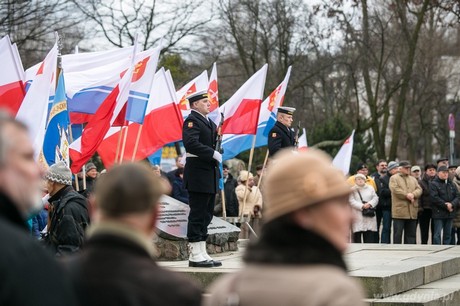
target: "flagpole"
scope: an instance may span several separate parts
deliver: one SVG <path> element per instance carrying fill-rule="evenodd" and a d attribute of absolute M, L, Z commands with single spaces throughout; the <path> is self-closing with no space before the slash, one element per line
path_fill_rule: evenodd
<path fill-rule="evenodd" d="M 242 218 L 246 203 L 246 196 L 248 188 L 249 174 L 251 170 L 253 156 L 254 154 L 255 145 L 256 141 L 256 134 L 254 134 L 253 139 L 252 147 L 251 148 L 249 160 L 248 165 L 248 176 L 246 180 L 244 196 L 243 197 L 243 201 L 242 212 L 241 210 L 240 215 Z"/>
<path fill-rule="evenodd" d="M 125 151 L 126 144 L 127 140 L 129 125 L 127 125 L 125 130 L 126 130 L 124 134 L 122 146 L 120 157 L 119 163 L 121 164 L 123 160 Z"/>
<path fill-rule="evenodd" d="M 123 126 L 120 126 L 120 131 L 118 137 L 116 152 L 116 153 L 114 161 L 115 165 L 118 162 L 120 150 L 121 142 L 123 131 Z"/>
<path fill-rule="evenodd" d="M 267 162 L 268 162 L 268 158 L 269 154 L 268 147 L 267 150 L 263 165 L 261 175 L 258 182 L 258 187 L 260 190 L 262 179 L 263 179 L 266 166 Z"/>
<path fill-rule="evenodd" d="M 140 125 L 136 139 L 136 140 L 132 156 L 132 160 L 130 161 L 134 162 L 135 160 L 136 155 L 141 134 L 143 126 L 144 125 Z"/>
<path fill-rule="evenodd" d="M 83 190 L 86 190 L 86 166 L 85 164 L 82 168 L 82 173 L 83 171 L 82 175 L 83 181 Z"/>
<path fill-rule="evenodd" d="M 70 143 L 74 142 L 73 141 L 73 135 L 71 127 L 71 124 L 68 125 L 69 133 Z M 76 191 L 79 191 L 79 187 L 78 176 L 77 174 L 74 174 L 75 178 L 75 183 Z M 70 163 L 68 166 L 70 167 Z"/>

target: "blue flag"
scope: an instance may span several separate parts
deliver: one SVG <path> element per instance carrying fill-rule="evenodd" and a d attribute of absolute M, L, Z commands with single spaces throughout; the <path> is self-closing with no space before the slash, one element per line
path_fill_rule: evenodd
<path fill-rule="evenodd" d="M 223 160 L 227 160 L 233 158 L 240 153 L 245 151 L 251 149 L 252 144 L 254 135 L 232 135 L 229 137 L 224 137 L 222 144 L 224 152 L 223 153 Z M 276 122 L 275 116 L 273 113 L 267 121 L 258 124 L 257 130 L 255 148 L 266 146 L 268 142 L 268 135 L 270 130 L 272 129 Z"/>
<path fill-rule="evenodd" d="M 51 107 L 43 145 L 43 154 L 47 165 L 50 166 L 57 162 L 56 156 L 62 156 L 62 160 L 68 163 L 68 132 L 69 118 L 68 114 L 63 72 L 61 71 L 59 77 L 54 100 Z"/>

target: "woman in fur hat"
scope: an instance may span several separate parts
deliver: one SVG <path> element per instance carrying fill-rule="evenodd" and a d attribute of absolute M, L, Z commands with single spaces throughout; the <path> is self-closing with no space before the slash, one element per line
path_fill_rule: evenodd
<path fill-rule="evenodd" d="M 269 306 L 273 305 L 348 306 L 359 306 L 364 305 L 362 289 L 356 281 L 347 275 L 346 265 L 342 256 L 348 245 L 349 227 L 352 220 L 352 213 L 348 201 L 351 190 L 342 172 L 332 166 L 330 157 L 324 153 L 314 149 L 294 154 L 288 149 L 283 152 L 279 152 L 272 162 L 264 184 L 264 223 L 259 239 L 250 244 L 243 259 L 247 265 L 240 272 L 228 274 L 213 284 L 209 290 L 210 294 L 203 305 L 260 305 Z"/>
<path fill-rule="evenodd" d="M 352 226 L 353 238 L 353 242 L 358 243 L 364 242 L 365 243 L 375 243 L 374 238 L 377 231 L 377 221 L 375 211 L 375 209 L 378 203 L 378 197 L 374 189 L 370 185 L 366 184 L 366 177 L 362 174 L 357 174 L 355 177 L 355 186 L 352 186 L 353 192 L 350 196 L 350 203 L 353 209 L 354 222 Z M 369 212 L 368 215 L 365 215 L 366 210 Z"/>

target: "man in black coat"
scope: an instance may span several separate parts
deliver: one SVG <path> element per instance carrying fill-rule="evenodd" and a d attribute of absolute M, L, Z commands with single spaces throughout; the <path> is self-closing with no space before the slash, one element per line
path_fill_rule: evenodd
<path fill-rule="evenodd" d="M 87 199 L 82 195 L 75 191 L 71 185 L 72 181 L 72 175 L 70 169 L 66 166 L 64 162 L 58 162 L 50 167 L 45 176 L 47 180 L 47 187 L 50 197 L 48 201 L 50 204 L 50 223 L 46 239 L 47 243 L 57 255 L 62 255 L 75 252 L 79 250 L 83 242 L 85 229 L 90 222 L 89 216 Z"/>
<path fill-rule="evenodd" d="M 153 239 L 159 214 L 159 199 L 166 189 L 160 177 L 155 176 L 148 167 L 140 164 L 125 164 L 114 167 L 98 180 L 95 192 L 96 196 L 95 211 L 101 217 L 89 228 L 88 238 L 83 249 L 74 260 L 69 260 L 69 270 L 73 278 L 76 291 L 80 305 L 91 306 L 107 305 L 116 306 L 158 305 L 179 306 L 185 305 L 198 306 L 201 301 L 201 290 L 180 274 L 169 271 L 158 266 L 154 259 Z"/>
<path fill-rule="evenodd" d="M 437 177 L 430 183 L 430 192 L 432 203 L 432 215 L 434 231 L 433 232 L 433 244 L 441 244 L 441 230 L 443 233 L 442 244 L 446 245 L 450 244 L 453 219 L 459 206 L 459 196 L 456 188 L 452 182 L 448 179 L 449 175 L 448 167 L 444 166 L 440 166 L 437 170 Z"/>
<path fill-rule="evenodd" d="M 399 165 L 396 161 L 391 161 L 388 165 L 388 169 L 385 175 L 381 176 L 375 180 L 376 184 L 378 187 L 379 204 L 382 215 L 382 222 L 381 243 L 390 244 L 392 217 L 391 210 L 392 204 L 391 195 L 391 191 L 389 187 L 389 181 L 392 175 L 397 174 Z"/>
<path fill-rule="evenodd" d="M 238 185 L 237 181 L 231 174 L 228 169 L 228 165 L 223 164 L 223 168 L 224 190 L 225 199 L 226 213 L 227 217 L 239 217 L 239 203 L 235 191 L 236 186 Z M 217 204 L 214 212 L 216 215 L 221 216 L 223 215 L 222 210 L 223 210 L 222 205 L 222 201 L 221 194 L 218 194 L 216 202 Z"/>
<path fill-rule="evenodd" d="M 34 151 L 26 127 L 0 112 L 0 237 L 1 252 L 0 261 L 0 273 L 1 277 L 0 294 L 0 305 L 14 305 L 18 306 L 37 305 L 48 305 L 52 306 L 69 305 L 76 305 L 75 298 L 70 282 L 53 258 L 31 235 L 25 219 L 39 210 L 40 198 L 41 173 L 38 166 L 34 160 Z"/>
<path fill-rule="evenodd" d="M 430 191 L 430 182 L 436 178 L 436 166 L 433 164 L 427 164 L 424 169 L 425 171 L 419 184 L 422 189 L 422 195 L 419 200 L 419 209 L 418 220 L 420 228 L 421 236 L 421 244 L 427 244 L 429 236 L 429 230 L 431 226 L 431 233 L 433 233 L 434 227 L 432 223 L 432 207 Z"/>
<path fill-rule="evenodd" d="M 296 108 L 286 107 L 279 107 L 277 115 L 277 121 L 274 126 L 270 131 L 268 137 L 268 144 L 269 156 L 274 156 L 280 149 L 288 147 L 295 147 L 295 133 L 291 128 L 293 120 L 293 115 Z"/>
<path fill-rule="evenodd" d="M 184 184 L 189 194 L 189 201 L 190 211 L 188 219 L 188 230 L 187 235 L 190 246 L 189 266 L 198 267 L 205 267 L 220 266 L 221 263 L 212 259 L 206 252 L 207 228 L 212 219 L 213 215 L 215 200 L 215 196 L 218 191 L 218 186 L 219 172 L 218 165 L 222 160 L 222 155 L 215 150 L 217 131 L 217 126 L 206 117 L 210 110 L 210 103 L 207 96 L 207 92 L 197 92 L 188 97 L 189 102 L 192 110 L 190 114 L 184 122 L 183 129 L 183 141 L 187 154 L 184 170 Z"/>

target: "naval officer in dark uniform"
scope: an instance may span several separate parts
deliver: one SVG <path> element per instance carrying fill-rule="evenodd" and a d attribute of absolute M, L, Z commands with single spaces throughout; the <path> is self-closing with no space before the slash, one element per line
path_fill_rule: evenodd
<path fill-rule="evenodd" d="M 293 115 L 296 108 L 288 107 L 279 107 L 277 114 L 277 121 L 273 128 L 270 131 L 268 137 L 268 143 L 269 157 L 275 155 L 280 149 L 288 147 L 295 147 L 295 133 L 291 128 L 293 121 Z"/>
<path fill-rule="evenodd" d="M 196 267 L 203 267 L 222 266 L 220 262 L 214 260 L 207 254 L 206 250 L 207 228 L 212 220 L 215 200 L 215 196 L 218 191 L 218 185 L 219 173 L 218 166 L 222 159 L 222 155 L 215 150 L 217 131 L 215 123 L 208 119 L 207 115 L 210 111 L 210 103 L 208 99 L 207 92 L 198 92 L 187 97 L 191 108 L 191 112 L 184 122 L 183 129 L 183 141 L 186 152 L 186 161 L 184 169 L 184 184 L 189 194 L 189 201 L 190 213 L 188 219 L 188 230 L 187 235 L 190 247 L 189 266 Z"/>

